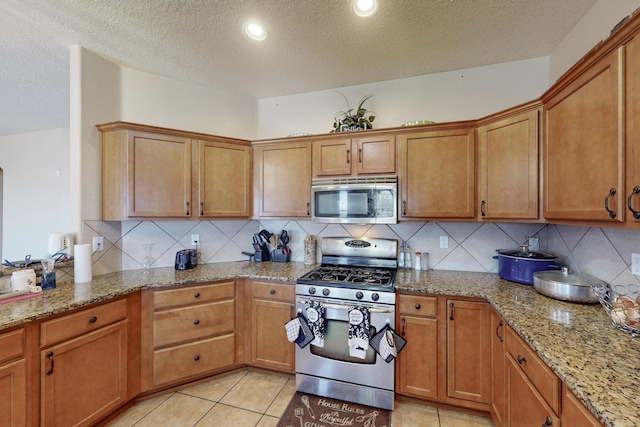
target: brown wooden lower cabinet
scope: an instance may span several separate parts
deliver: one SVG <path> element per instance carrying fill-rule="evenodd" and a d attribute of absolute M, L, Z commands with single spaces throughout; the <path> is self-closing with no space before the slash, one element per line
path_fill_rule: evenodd
<path fill-rule="evenodd" d="M 490 310 L 486 302 L 416 294 L 402 294 L 398 295 L 398 311 L 397 326 L 408 343 L 398 356 L 396 367 L 396 393 L 489 412 L 491 384 L 490 345 Z"/>
<path fill-rule="evenodd" d="M 562 426 L 570 427 L 574 426 L 589 427 L 602 427 L 603 425 L 577 398 L 563 383 L 562 388 L 562 409 L 561 420 Z"/>
<path fill-rule="evenodd" d="M 27 410 L 27 378 L 25 328 L 19 328 L 19 329 L 0 334 L 0 426 L 19 427 L 26 426 L 28 417 Z"/>
<path fill-rule="evenodd" d="M 295 352 L 295 344 L 288 341 L 284 324 L 295 315 L 295 288 L 290 284 L 263 282 L 253 281 L 251 285 L 251 350 L 250 365 L 291 373 L 295 372 L 294 356 Z"/>
<path fill-rule="evenodd" d="M 234 280 L 155 290 L 145 290 L 142 294 L 142 391 L 148 391 L 189 381 L 225 369 L 230 369 L 236 365 L 236 286 Z"/>
<path fill-rule="evenodd" d="M 130 307 L 128 299 L 124 298 L 93 306 L 40 323 L 40 415 L 41 425 L 64 426 L 78 426 L 91 425 L 128 401 L 130 397 L 128 363 L 132 355 L 128 352 L 129 336 L 129 326 L 128 315 Z"/>

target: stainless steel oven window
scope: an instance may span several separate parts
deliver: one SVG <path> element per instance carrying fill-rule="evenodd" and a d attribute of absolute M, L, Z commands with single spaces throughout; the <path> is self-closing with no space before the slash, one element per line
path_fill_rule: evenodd
<path fill-rule="evenodd" d="M 314 355 L 325 358 L 335 360 L 352 363 L 363 364 L 376 364 L 377 355 L 370 345 L 366 353 L 365 359 L 356 358 L 349 355 L 348 336 L 349 323 L 347 321 L 327 319 L 325 321 L 324 347 L 319 347 L 314 345 L 310 345 L 310 352 Z M 376 332 L 375 327 L 371 326 L 369 333 L 370 338 L 374 336 Z"/>

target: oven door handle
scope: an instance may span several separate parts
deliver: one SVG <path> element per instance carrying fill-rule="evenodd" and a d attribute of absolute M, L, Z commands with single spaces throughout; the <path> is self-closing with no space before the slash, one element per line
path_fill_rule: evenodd
<path fill-rule="evenodd" d="M 394 313 L 395 309 L 386 309 L 374 307 L 369 306 L 365 304 L 359 305 L 353 305 L 359 307 L 367 307 L 370 312 L 377 313 Z M 323 303 L 323 307 L 330 309 L 342 310 L 347 311 L 349 306 L 341 304 Z M 312 301 L 306 300 L 298 300 L 298 302 L 305 303 L 309 303 Z M 298 309 L 298 313 L 302 313 L 301 309 Z"/>

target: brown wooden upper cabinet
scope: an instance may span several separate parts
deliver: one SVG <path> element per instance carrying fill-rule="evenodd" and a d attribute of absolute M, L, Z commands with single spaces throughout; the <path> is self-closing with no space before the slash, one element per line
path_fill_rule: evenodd
<path fill-rule="evenodd" d="M 539 180 L 539 153 L 538 146 L 541 103 L 536 102 L 489 118 L 478 127 L 478 162 L 479 172 L 478 219 L 483 220 L 510 219 L 538 219 Z"/>
<path fill-rule="evenodd" d="M 580 73 L 567 72 L 563 81 L 543 97 L 545 130 L 544 157 L 544 218 L 556 220 L 584 220 L 621 222 L 625 220 L 624 143 L 624 107 L 622 51 L 617 48 Z"/>
<path fill-rule="evenodd" d="M 237 140 L 121 122 L 96 126 L 101 133 L 101 154 L 102 220 L 123 220 L 133 218 L 196 218 L 241 217 L 248 218 L 251 214 L 251 147 L 248 141 Z"/>
<path fill-rule="evenodd" d="M 255 216 L 262 217 L 310 217 L 311 177 L 311 141 L 285 141 L 275 142 L 254 144 L 254 178 Z"/>
<path fill-rule="evenodd" d="M 344 137 L 335 138 L 331 137 L 326 139 L 313 141 L 313 177 L 344 176 L 350 176 L 370 174 L 396 174 L 396 153 L 395 136 L 391 134 L 383 134 L 374 136 L 354 138 Z"/>
<path fill-rule="evenodd" d="M 459 123 L 427 131 L 424 130 L 399 134 L 401 160 L 400 181 L 401 185 L 400 212 L 399 219 L 420 218 L 427 219 L 450 218 L 470 219 L 475 217 L 475 128 L 473 124 Z"/>

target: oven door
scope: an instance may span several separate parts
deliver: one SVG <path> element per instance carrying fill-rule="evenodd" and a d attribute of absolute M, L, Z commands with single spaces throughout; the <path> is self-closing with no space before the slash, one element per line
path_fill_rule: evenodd
<path fill-rule="evenodd" d="M 394 390 L 394 368 L 395 362 L 388 363 L 379 356 L 370 345 L 364 359 L 350 356 L 348 342 L 348 330 L 349 326 L 348 313 L 349 302 L 336 302 L 336 300 L 315 297 L 311 298 L 299 296 L 296 300 L 296 308 L 299 313 L 305 314 L 310 300 L 323 302 L 325 310 L 325 323 L 324 346 L 320 347 L 311 344 L 303 348 L 296 346 L 295 362 L 296 373 L 389 390 Z M 370 331 L 369 338 L 373 337 L 375 333 L 387 324 L 395 329 L 395 307 L 391 305 L 374 304 L 354 302 L 352 305 L 369 308 L 370 316 Z"/>

